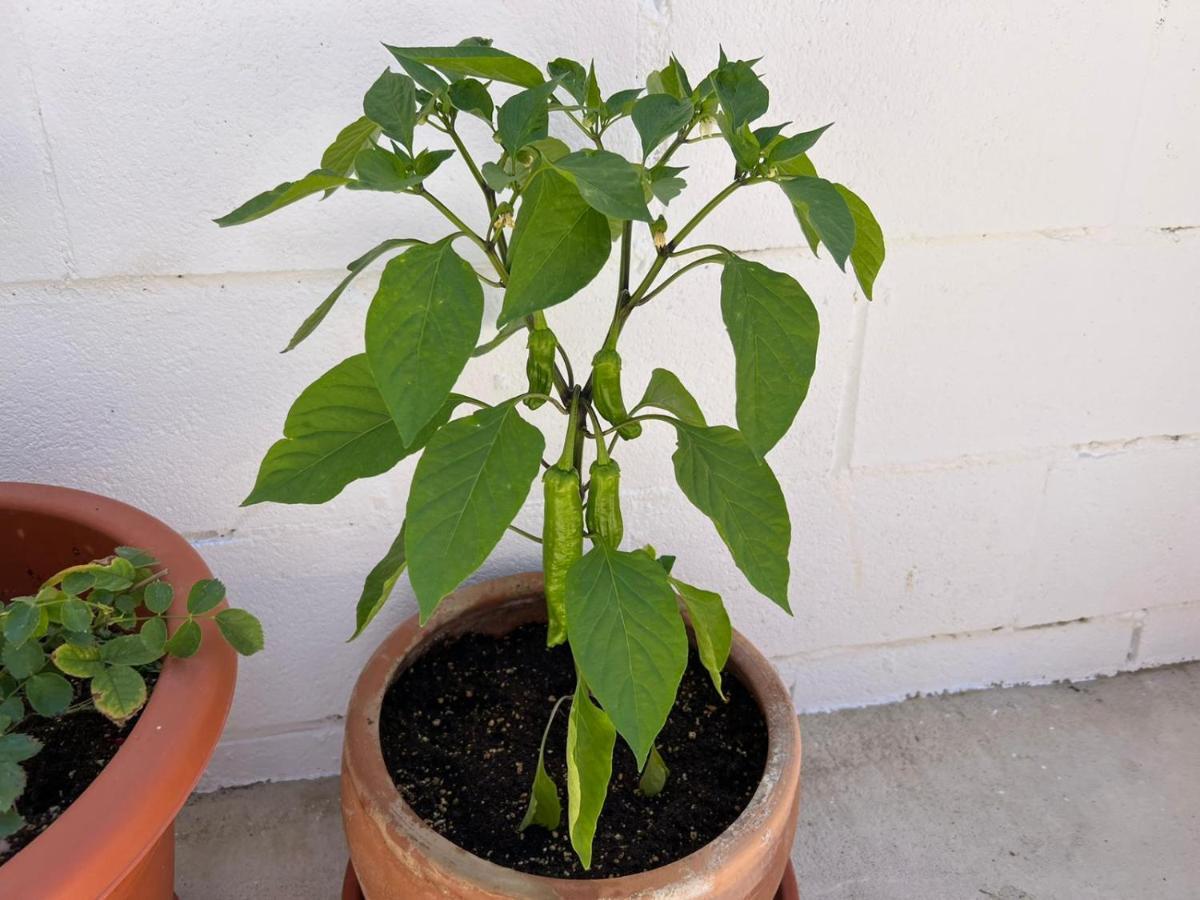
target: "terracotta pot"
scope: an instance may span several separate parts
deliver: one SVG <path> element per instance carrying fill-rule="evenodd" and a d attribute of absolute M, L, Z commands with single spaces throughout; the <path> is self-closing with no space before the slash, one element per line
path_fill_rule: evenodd
<path fill-rule="evenodd" d="M 140 718 L 113 759 L 87 789 L 50 827 L 0 868 L 0 897 L 48 900 L 89 900 L 95 898 L 158 900 L 173 897 L 174 865 L 174 820 L 206 766 L 224 726 L 236 680 L 236 657 L 210 623 L 204 623 L 205 637 L 198 655 L 186 660 L 168 660 Z M 154 554 L 169 571 L 166 579 L 176 590 L 171 614 L 186 613 L 186 593 L 195 580 L 212 576 L 201 557 L 182 537 L 152 516 L 117 501 L 71 488 L 0 482 L 0 596 L 33 593 L 44 578 L 72 563 L 102 557 L 120 545 L 136 546 Z"/>
<path fill-rule="evenodd" d="M 790 697 L 769 663 L 739 634 L 735 633 L 728 667 L 745 683 L 762 708 L 768 727 L 767 765 L 757 791 L 738 819 L 714 841 L 679 861 L 642 873 L 608 879 L 570 880 L 523 874 L 476 857 L 433 831 L 404 802 L 385 766 L 380 747 L 378 722 L 384 693 L 396 676 L 438 638 L 468 632 L 501 634 L 530 621 L 545 621 L 541 573 L 531 573 L 488 581 L 462 589 L 447 598 L 425 629 L 412 617 L 386 638 L 368 662 L 351 695 L 347 716 L 341 780 L 342 813 L 353 865 L 367 900 L 418 900 L 422 898 L 587 898 L 654 898 L 682 900 L 768 900 L 776 894 L 787 866 L 798 813 L 801 739 Z"/>

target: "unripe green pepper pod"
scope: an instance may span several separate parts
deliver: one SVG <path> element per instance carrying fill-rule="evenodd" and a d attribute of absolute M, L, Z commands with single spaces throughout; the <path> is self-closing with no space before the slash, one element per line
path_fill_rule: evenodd
<path fill-rule="evenodd" d="M 554 385 L 554 366 L 557 343 L 554 333 L 547 328 L 535 328 L 529 335 L 527 343 L 528 351 L 526 366 L 529 392 L 548 395 L 552 393 Z M 537 409 L 546 401 L 541 397 L 528 397 L 523 401 L 528 408 Z"/>
<path fill-rule="evenodd" d="M 557 465 L 547 470 L 543 477 L 544 501 L 543 551 L 544 591 L 548 619 L 547 646 L 555 646 L 566 641 L 566 586 L 567 574 L 571 567 L 582 556 L 582 505 L 579 474 L 576 470 L 561 468 Z"/>
<path fill-rule="evenodd" d="M 620 545 L 623 535 L 623 523 L 619 497 L 620 469 L 615 459 L 601 462 L 598 458 L 591 465 L 586 511 L 586 526 L 593 539 L 615 549 Z"/>
<path fill-rule="evenodd" d="M 615 349 L 605 348 L 597 352 L 593 359 L 592 397 L 595 408 L 607 421 L 616 426 L 619 436 L 628 441 L 640 436 L 642 429 L 640 423 L 628 421 L 629 415 L 626 410 L 622 395 L 621 382 L 621 358 Z"/>

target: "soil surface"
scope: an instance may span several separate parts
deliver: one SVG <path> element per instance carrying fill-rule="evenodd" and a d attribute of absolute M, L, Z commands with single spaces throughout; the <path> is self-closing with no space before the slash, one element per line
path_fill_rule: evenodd
<path fill-rule="evenodd" d="M 546 744 L 546 768 L 558 787 L 563 813 L 560 828 L 552 833 L 537 826 L 516 830 L 525 812 L 543 730 L 556 699 L 573 692 L 575 679 L 570 652 L 565 646 L 546 649 L 544 624 L 521 627 L 501 638 L 471 634 L 437 643 L 396 679 L 385 696 L 380 727 L 383 757 L 396 785 L 413 810 L 441 835 L 480 857 L 523 872 L 556 877 L 603 878 L 646 871 L 680 859 L 711 841 L 735 820 L 755 792 L 766 764 L 767 734 L 762 713 L 746 689 L 729 671 L 723 677 L 728 702 L 721 701 L 693 649 L 675 706 L 656 744 L 670 771 L 664 790 L 653 798 L 637 791 L 638 773 L 632 752 L 618 735 L 609 792 L 594 841 L 592 868 L 585 872 L 568 843 L 565 750 L 569 700 L 559 709 Z"/>
<path fill-rule="evenodd" d="M 42 833 L 81 795 L 115 755 L 140 716 L 140 712 L 122 726 L 117 726 L 93 709 L 54 718 L 31 715 L 16 729 L 42 742 L 43 746 L 40 752 L 22 764 L 27 776 L 27 785 L 16 806 L 26 820 L 26 826 L 7 838 L 0 840 L 0 864 L 8 860 Z M 158 676 L 157 672 L 140 669 L 151 693 Z M 75 682 L 77 703 L 86 696 L 86 688 L 75 679 L 69 679 Z"/>

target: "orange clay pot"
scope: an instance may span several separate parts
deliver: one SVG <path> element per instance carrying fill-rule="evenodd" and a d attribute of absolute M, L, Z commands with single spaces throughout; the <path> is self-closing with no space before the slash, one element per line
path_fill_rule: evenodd
<path fill-rule="evenodd" d="M 224 726 L 236 680 L 236 656 L 207 621 L 201 650 L 189 660 L 168 659 L 140 719 L 112 760 L 86 790 L 49 828 L 0 868 L 0 897 L 48 900 L 166 900 L 174 895 L 174 820 L 206 766 Z M 201 557 L 179 534 L 149 515 L 120 502 L 78 490 L 33 484 L 0 483 L 0 596 L 32 594 L 44 579 L 66 566 L 106 556 L 121 544 L 150 551 L 169 570 L 166 579 L 176 589 L 171 614 L 186 614 L 186 595 L 193 581 L 212 576 Z"/>
<path fill-rule="evenodd" d="M 352 864 L 366 900 L 421 900 L 425 898 L 569 898 L 575 900 L 602 898 L 654 898 L 676 900 L 770 900 L 782 886 L 797 822 L 801 757 L 800 735 L 790 696 L 767 661 L 736 631 L 728 667 L 748 688 L 763 710 L 768 730 L 767 761 L 763 777 L 747 808 L 724 833 L 697 851 L 673 863 L 638 874 L 605 879 L 561 879 L 524 874 L 478 858 L 433 831 L 406 804 L 391 779 L 381 754 L 378 725 L 384 692 L 397 675 L 437 639 L 466 632 L 502 634 L 526 622 L 545 621 L 542 574 L 530 573 L 488 581 L 464 588 L 448 597 L 424 629 L 414 616 L 387 637 L 368 662 L 351 695 L 347 716 L 341 780 L 341 804 Z"/>

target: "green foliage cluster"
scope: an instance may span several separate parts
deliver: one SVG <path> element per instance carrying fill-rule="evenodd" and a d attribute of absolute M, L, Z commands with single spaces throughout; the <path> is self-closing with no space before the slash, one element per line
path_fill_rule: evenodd
<path fill-rule="evenodd" d="M 16 805 L 26 786 L 26 774 L 21 764 L 39 752 L 42 744 L 22 730 L 32 716 L 57 717 L 94 709 L 119 725 L 135 715 L 148 700 L 144 674 L 158 668 L 166 655 L 184 659 L 198 652 L 204 635 L 198 620 L 212 618 L 224 639 L 239 653 L 247 656 L 263 648 L 261 623 L 246 610 L 235 608 L 216 609 L 225 598 L 225 587 L 216 579 L 197 580 L 188 593 L 185 614 L 171 615 L 173 587 L 162 578 L 166 573 L 149 553 L 133 547 L 118 547 L 111 557 L 63 569 L 42 584 L 36 595 L 11 598 L 0 612 L 0 837 L 10 835 L 25 824 Z"/>
<path fill-rule="evenodd" d="M 349 274 L 301 325 L 286 349 L 292 349 L 318 328 L 349 284 L 375 260 L 391 253 L 366 316 L 364 352 L 340 362 L 305 389 L 285 418 L 284 437 L 269 449 L 247 502 L 323 503 L 356 479 L 377 475 L 420 450 L 399 535 L 367 579 L 358 606 L 355 636 L 375 617 L 403 571 L 408 570 L 423 621 L 480 566 L 509 529 L 543 543 L 550 644 L 569 640 L 579 677 L 568 715 L 568 821 L 572 843 L 586 868 L 619 734 L 643 768 L 642 790 L 660 791 L 669 772 L 654 743 L 673 704 L 688 653 L 684 608 L 717 693 L 731 644 L 730 622 L 720 595 L 675 578 L 670 557 L 657 558 L 652 548 L 624 549 L 616 451 L 652 423 L 674 431 L 674 474 L 683 493 L 712 523 L 750 585 L 788 612 L 790 522 L 780 485 L 765 457 L 788 430 L 806 396 L 816 361 L 819 327 L 813 302 L 796 279 L 716 244 L 685 244 L 695 228 L 732 194 L 760 185 L 773 186 L 790 206 L 814 255 L 822 245 L 843 271 L 849 262 L 868 300 L 884 258 L 883 233 L 865 203 L 847 187 L 820 177 L 808 154 L 829 126 L 788 134 L 788 124 L 759 126 L 770 97 L 752 62 L 726 58 L 694 85 L 675 57 L 638 87 L 602 94 L 594 67 L 560 57 L 541 69 L 476 37 L 449 47 L 388 47 L 399 69 L 382 73 L 363 98 L 363 116 L 341 131 L 313 172 L 264 192 L 216 221 L 223 226 L 251 221 L 305 197 L 344 188 L 410 195 L 440 211 L 453 230 L 433 243 L 406 236 L 386 240 L 349 265 Z M 694 397 L 671 371 L 656 368 L 640 400 L 627 410 L 622 391 L 619 339 L 630 316 L 688 272 L 708 264 L 721 267 L 721 312 L 735 353 L 736 427 L 709 423 Z M 550 327 L 545 313 L 591 284 L 615 251 L 620 259 L 613 306 L 602 313 L 591 369 L 577 367 Z M 527 392 L 492 403 L 454 393 L 465 365 L 522 331 L 528 332 Z M 708 140 L 722 140 L 732 155 L 732 179 L 677 228 L 650 209 L 667 207 L 687 186 L 676 152 Z M 484 228 L 472 227 L 429 189 L 428 180 L 455 154 L 477 184 L 488 216 Z M 557 789 L 539 763 L 524 823 L 557 827 L 562 813 Z M 567 424 L 556 464 L 543 459 L 547 441 L 520 408 L 555 407 Z M 541 538 L 512 524 L 542 467 L 546 512 Z M 485 286 L 504 292 L 495 336 L 481 342 Z M 604 139 L 629 126 L 641 150 L 630 160 L 608 148 Z M 631 252 L 635 237 L 653 245 L 652 264 L 635 280 Z M 462 136 L 470 129 L 492 139 L 490 158 L 478 162 Z M 553 120 L 584 146 L 576 150 L 550 131 Z M 424 148 L 417 139 L 431 130 L 442 149 Z"/>

